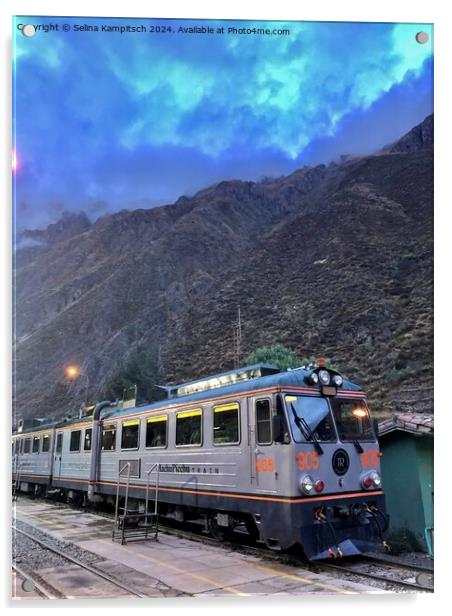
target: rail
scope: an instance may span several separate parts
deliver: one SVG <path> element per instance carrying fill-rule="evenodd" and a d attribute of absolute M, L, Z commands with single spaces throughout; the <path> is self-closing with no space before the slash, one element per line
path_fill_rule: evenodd
<path fill-rule="evenodd" d="M 44 549 L 54 553 L 72 564 L 77 566 L 89 572 L 95 576 L 102 579 L 134 596 L 146 599 L 147 595 L 138 590 L 127 585 L 114 577 L 103 571 L 98 569 L 94 566 L 84 562 L 68 554 L 65 550 L 57 548 L 47 542 L 42 540 L 15 526 L 12 526 L 14 531 L 23 535 L 34 542 L 39 545 Z M 33 575 L 32 580 L 35 585 L 37 585 Z"/>

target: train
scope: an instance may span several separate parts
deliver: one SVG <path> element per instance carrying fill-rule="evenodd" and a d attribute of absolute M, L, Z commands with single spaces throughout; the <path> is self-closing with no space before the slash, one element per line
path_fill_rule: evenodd
<path fill-rule="evenodd" d="M 312 561 L 360 554 L 387 545 L 384 536 L 388 523 L 381 477 L 377 422 L 371 418 L 364 391 L 321 360 L 287 371 L 270 364 L 256 364 L 167 387 L 165 400 L 143 405 L 128 406 L 119 402 L 103 401 L 82 410 L 74 417 L 32 425 L 22 422 L 12 432 L 13 485 L 17 491 L 44 496 L 57 492 L 78 503 L 114 503 L 117 495 L 122 499 L 127 489 L 128 508 L 142 513 L 145 501 L 158 498 L 158 514 L 178 521 L 201 520 L 212 535 L 221 539 L 240 527 L 273 550 L 301 549 L 307 559 Z M 127 482 L 123 472 L 127 468 Z"/>

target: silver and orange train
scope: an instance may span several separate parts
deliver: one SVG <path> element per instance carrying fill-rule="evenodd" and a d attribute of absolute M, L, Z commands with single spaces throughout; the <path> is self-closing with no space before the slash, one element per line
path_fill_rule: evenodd
<path fill-rule="evenodd" d="M 319 363 L 283 372 L 274 366 L 258 364 L 167 388 L 168 399 L 156 403 L 128 408 L 107 401 L 99 403 L 85 416 L 26 428 L 25 424 L 13 432 L 13 476 L 20 491 L 43 494 L 59 489 L 69 500 L 114 502 L 120 469 L 129 468 L 129 506 L 142 511 L 146 493 L 152 501 L 157 475 L 151 470 L 159 468 L 159 514 L 180 520 L 203 519 L 214 536 L 224 536 L 240 524 L 272 549 L 284 550 L 301 545 L 307 558 L 312 560 L 362 553 L 383 542 L 387 523 L 380 473 L 380 456 L 376 426 L 370 417 L 365 394 L 357 385 L 343 379 L 339 373 Z"/>

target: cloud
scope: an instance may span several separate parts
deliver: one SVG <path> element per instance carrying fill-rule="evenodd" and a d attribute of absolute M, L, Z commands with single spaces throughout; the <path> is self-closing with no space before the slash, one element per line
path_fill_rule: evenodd
<path fill-rule="evenodd" d="M 170 34 L 127 34 L 74 32 L 74 25 L 81 22 L 80 18 L 50 18 L 54 24 L 71 23 L 72 32 L 38 32 L 31 40 L 17 34 L 15 45 L 15 106 L 16 148 L 19 163 L 15 189 L 18 225 L 47 224 L 63 202 L 65 209 L 81 207 L 102 213 L 142 198 L 151 204 L 170 202 L 183 193 L 190 193 L 212 182 L 232 177 L 255 178 L 273 172 L 278 174 L 290 171 L 296 164 L 334 155 L 340 150 L 366 151 L 387 136 L 387 141 L 397 137 L 405 119 L 421 120 L 431 97 L 431 43 L 418 45 L 414 37 L 419 28 L 431 33 L 431 27 L 408 24 L 209 22 L 213 27 L 228 26 L 290 29 L 290 36 L 232 35 L 182 35 L 175 32 L 180 22 L 164 21 L 174 29 Z M 411 101 L 405 94 L 418 79 L 423 85 L 422 95 Z M 122 23 L 126 20 L 92 20 L 88 24 Z M 28 203 L 28 214 L 25 221 L 21 203 Z M 127 20 L 131 23 L 157 23 L 150 20 Z M 44 18 L 30 18 L 35 23 L 45 23 Z M 189 20 L 182 22 L 184 26 L 196 25 Z"/>

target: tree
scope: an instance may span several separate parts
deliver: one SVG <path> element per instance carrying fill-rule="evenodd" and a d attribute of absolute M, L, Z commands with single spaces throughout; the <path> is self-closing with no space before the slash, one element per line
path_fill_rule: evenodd
<path fill-rule="evenodd" d="M 111 375 L 106 384 L 105 393 L 107 399 L 122 399 L 124 389 L 127 389 L 134 385 L 137 385 L 137 401 L 151 401 L 161 398 L 161 393 L 157 390 L 155 386 L 158 381 L 158 370 L 157 353 L 153 350 L 143 345 L 135 348 L 129 353 L 125 359 L 121 361 L 116 369 Z"/>
<path fill-rule="evenodd" d="M 260 347 L 249 355 L 248 356 L 245 361 L 247 365 L 251 365 L 259 363 L 267 363 L 276 365 L 281 370 L 286 370 L 289 368 L 293 368 L 300 367 L 304 362 L 296 353 L 289 348 L 278 343 L 273 345 Z"/>

